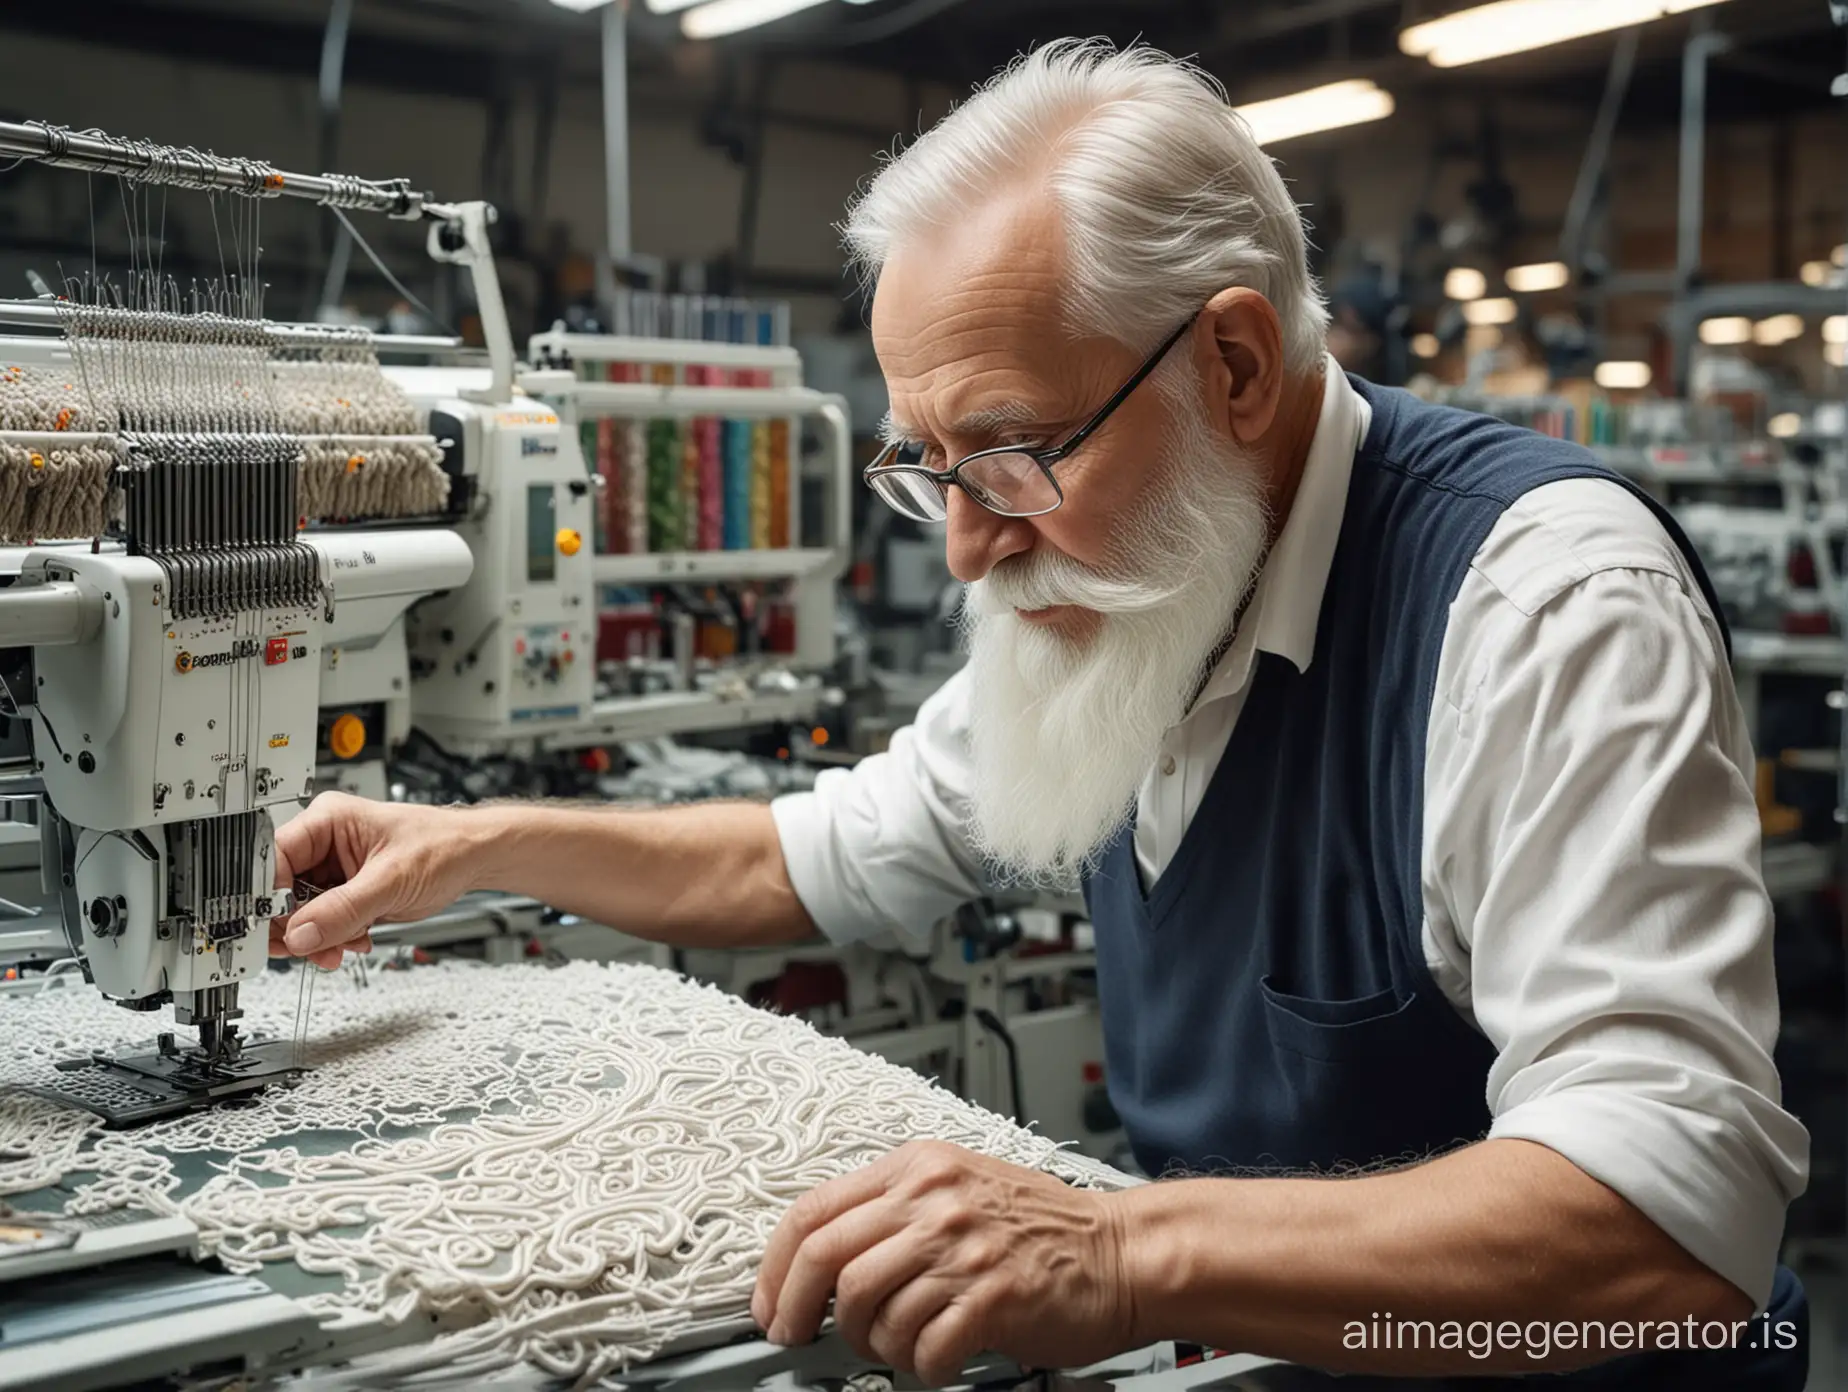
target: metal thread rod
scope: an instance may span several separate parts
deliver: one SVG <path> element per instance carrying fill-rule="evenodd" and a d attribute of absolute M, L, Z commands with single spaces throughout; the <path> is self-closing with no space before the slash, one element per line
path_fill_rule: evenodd
<path fill-rule="evenodd" d="M 453 216 L 452 208 L 430 202 L 404 179 L 376 181 L 338 174 L 306 175 L 280 171 L 261 161 L 224 157 L 191 149 L 115 137 L 99 132 L 78 132 L 41 122 L 0 122 L 0 156 L 17 156 L 65 168 L 114 175 L 146 183 L 204 190 L 221 190 L 252 197 L 296 197 L 335 207 L 377 212 L 404 219 Z"/>
<path fill-rule="evenodd" d="M 427 335 L 374 335 L 360 340 L 351 330 L 314 325 L 265 322 L 260 326 L 269 337 L 281 343 L 314 346 L 366 346 L 378 351 L 405 352 L 432 352 L 453 351 L 466 347 L 459 337 Z M 25 327 L 62 328 L 61 312 L 55 303 L 42 300 L 0 300 L 0 323 Z"/>

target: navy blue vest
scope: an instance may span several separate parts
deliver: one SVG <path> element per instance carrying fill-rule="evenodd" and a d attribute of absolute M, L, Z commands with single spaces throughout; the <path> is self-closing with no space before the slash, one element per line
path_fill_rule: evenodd
<path fill-rule="evenodd" d="M 1173 859 L 1145 897 L 1126 829 L 1083 886 L 1095 929 L 1109 1090 L 1142 1166 L 1154 1176 L 1168 1171 L 1329 1173 L 1432 1155 L 1482 1138 L 1490 1127 L 1485 1081 L 1496 1051 L 1443 997 L 1424 964 L 1421 863 L 1426 733 L 1450 606 L 1476 553 L 1506 508 L 1530 489 L 1573 477 L 1617 478 L 1579 447 L 1352 379 L 1373 415 L 1355 462 L 1308 671 L 1260 653 L 1233 736 Z M 1798 1351 L 1630 1357 L 1564 1380 L 1576 1386 L 1772 1387 L 1800 1392 L 1807 1372 L 1807 1329 Z M 1716 616 L 1720 609 L 1689 543 L 1671 516 L 1644 497 L 1691 565 Z M 1780 1269 L 1774 1318 L 1807 1317 L 1800 1286 Z"/>

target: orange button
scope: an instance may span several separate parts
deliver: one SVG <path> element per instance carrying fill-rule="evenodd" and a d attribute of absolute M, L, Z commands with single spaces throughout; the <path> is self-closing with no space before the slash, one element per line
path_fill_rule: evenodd
<path fill-rule="evenodd" d="M 578 553 L 582 545 L 581 534 L 575 529 L 565 528 L 559 530 L 556 537 L 556 543 L 560 552 L 567 556 L 573 556 Z"/>
<path fill-rule="evenodd" d="M 345 760 L 357 756 L 364 748 L 367 742 L 367 732 L 363 719 L 352 713 L 346 713 L 337 718 L 329 731 L 329 747 L 336 757 Z"/>

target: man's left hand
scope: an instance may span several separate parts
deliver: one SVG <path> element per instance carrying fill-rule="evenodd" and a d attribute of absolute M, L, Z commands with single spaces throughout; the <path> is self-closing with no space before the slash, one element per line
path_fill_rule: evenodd
<path fill-rule="evenodd" d="M 913 1143 L 803 1196 L 785 1214 L 768 1245 L 752 1304 L 752 1314 L 774 1343 L 793 1345 L 815 1338 L 832 1295 L 837 1329 L 858 1353 L 937 1385 L 954 1379 L 972 1356 L 985 1350 L 1005 1355 L 1031 1368 L 1079 1367 L 1129 1347 L 1133 1305 L 1125 1283 L 1121 1228 L 1106 1195 L 1072 1189 L 1055 1178 L 941 1142 Z"/>

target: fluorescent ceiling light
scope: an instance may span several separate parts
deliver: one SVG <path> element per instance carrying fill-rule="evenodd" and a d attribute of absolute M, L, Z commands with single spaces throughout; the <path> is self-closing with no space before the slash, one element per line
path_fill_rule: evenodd
<path fill-rule="evenodd" d="M 1652 370 L 1647 362 L 1635 361 L 1611 361 L 1599 364 L 1594 371 L 1594 380 L 1599 387 L 1609 390 L 1641 390 L 1649 387 L 1653 377 Z"/>
<path fill-rule="evenodd" d="M 1799 338 L 1803 335 L 1805 326 L 1803 318 L 1796 314 L 1783 314 L 1770 317 L 1758 322 L 1753 328 L 1753 342 L 1763 346 L 1777 346 Z"/>
<path fill-rule="evenodd" d="M 1481 271 L 1468 267 L 1454 267 L 1447 273 L 1444 284 L 1444 291 L 1447 298 L 1459 301 L 1470 301 L 1480 299 L 1487 291 L 1487 278 Z"/>
<path fill-rule="evenodd" d="M 1812 287 L 1823 287 L 1828 283 L 1833 267 L 1830 261 L 1818 260 L 1804 263 L 1800 272 L 1800 278 L 1805 285 Z"/>
<path fill-rule="evenodd" d="M 1538 293 L 1562 288 L 1570 282 L 1570 272 L 1565 263 L 1556 261 L 1515 267 L 1508 270 L 1505 279 L 1508 288 L 1517 293 Z"/>
<path fill-rule="evenodd" d="M 1437 67 L 1452 67 L 1536 49 L 1718 4 L 1724 0 L 1499 0 L 1409 27 L 1399 35 L 1400 48 L 1408 55 L 1426 58 Z"/>
<path fill-rule="evenodd" d="M 1272 99 L 1246 104 L 1235 109 L 1246 122 L 1259 146 L 1268 145 L 1301 136 L 1382 119 L 1392 114 L 1395 108 L 1393 96 L 1368 79 L 1351 79 Z M 738 0 L 718 0 L 718 3 L 738 3 Z"/>
<path fill-rule="evenodd" d="M 1411 349 L 1414 355 L 1422 359 L 1431 359 L 1439 355 L 1441 344 L 1436 335 L 1431 333 L 1418 333 L 1411 339 Z"/>
<path fill-rule="evenodd" d="M 1699 327 L 1699 339 L 1705 344 L 1713 346 L 1733 346 L 1751 342 L 1753 337 L 1753 322 L 1747 317 L 1723 317 L 1705 320 Z"/>
<path fill-rule="evenodd" d="M 565 9 L 577 12 L 585 12 L 603 7 L 611 2 L 611 0 L 552 0 L 553 4 Z M 688 0 L 688 3 L 697 3 L 697 0 Z"/>
<path fill-rule="evenodd" d="M 1474 300 L 1463 306 L 1464 319 L 1470 324 L 1477 326 L 1506 324 L 1515 321 L 1518 311 L 1515 302 L 1507 298 Z"/>
<path fill-rule="evenodd" d="M 689 39 L 711 39 L 735 33 L 777 20 L 819 4 L 824 0 L 711 0 L 687 12 L 681 20 L 682 34 Z"/>
<path fill-rule="evenodd" d="M 1787 439 L 1797 436 L 1802 430 L 1802 418 L 1798 413 L 1786 412 L 1771 418 L 1767 426 L 1768 433 L 1774 438 Z"/>
<path fill-rule="evenodd" d="M 1848 316 L 1836 315 L 1824 320 L 1822 326 L 1822 338 L 1826 344 L 1835 345 L 1848 344 Z"/>

